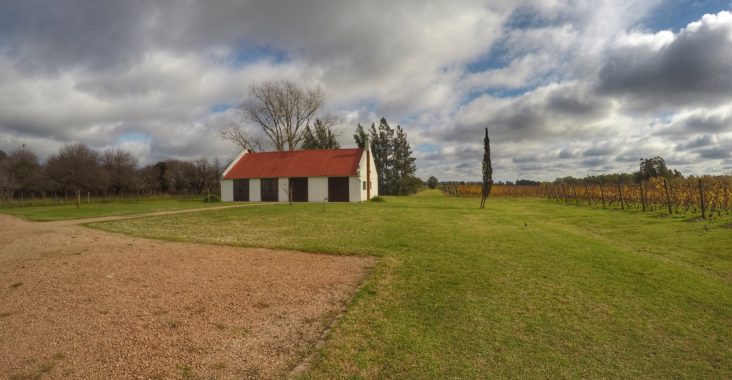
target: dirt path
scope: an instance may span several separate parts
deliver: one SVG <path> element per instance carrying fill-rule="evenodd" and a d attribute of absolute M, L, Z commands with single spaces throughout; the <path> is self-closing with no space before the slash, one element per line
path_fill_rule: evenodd
<path fill-rule="evenodd" d="M 372 258 L 333 256 L 158 241 L 108 233 L 74 225 L 92 220 L 33 223 L 0 214 L 0 377 L 35 378 L 277 378 L 285 376 L 307 353 L 336 315 L 341 312 L 374 262 Z"/>
<path fill-rule="evenodd" d="M 51 223 L 61 225 L 74 225 L 97 222 L 132 219 L 156 216 L 169 215 L 175 214 L 196 212 L 211 211 L 233 208 L 264 206 L 281 204 L 279 203 L 244 203 L 244 204 L 199 208 L 173 210 L 136 214 L 112 216 L 77 219 L 61 220 L 57 221 L 41 222 L 44 223 Z"/>

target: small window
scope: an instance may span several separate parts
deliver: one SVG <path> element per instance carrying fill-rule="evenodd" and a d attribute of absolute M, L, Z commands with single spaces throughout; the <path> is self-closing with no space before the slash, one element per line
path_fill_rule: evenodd
<path fill-rule="evenodd" d="M 363 181 L 365 182 L 362 182 L 362 190 L 366 190 L 367 182 Z"/>

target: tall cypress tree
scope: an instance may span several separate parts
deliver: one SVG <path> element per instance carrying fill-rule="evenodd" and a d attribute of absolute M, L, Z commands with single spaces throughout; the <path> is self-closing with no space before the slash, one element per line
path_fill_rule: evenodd
<path fill-rule="evenodd" d="M 493 171 L 491 163 L 490 152 L 490 140 L 488 136 L 488 128 L 485 129 L 484 148 L 484 155 L 482 165 L 483 176 L 482 193 L 481 205 L 480 208 L 484 208 L 485 202 L 489 195 L 491 191 L 493 181 L 492 180 L 492 173 Z"/>

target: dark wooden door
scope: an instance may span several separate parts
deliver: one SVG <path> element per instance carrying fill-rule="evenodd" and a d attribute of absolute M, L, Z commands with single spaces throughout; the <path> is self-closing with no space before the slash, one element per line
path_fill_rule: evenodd
<path fill-rule="evenodd" d="M 278 201 L 278 178 L 270 178 L 268 179 L 260 179 L 261 185 L 261 200 L 264 201 L 274 201 L 274 202 Z"/>
<path fill-rule="evenodd" d="M 249 201 L 249 179 L 235 179 L 233 183 L 233 201 Z"/>
<path fill-rule="evenodd" d="M 308 202 L 308 178 L 289 178 L 290 189 L 291 193 L 293 202 Z"/>
<path fill-rule="evenodd" d="M 349 202 L 349 177 L 328 177 L 328 198 L 329 202 Z"/>

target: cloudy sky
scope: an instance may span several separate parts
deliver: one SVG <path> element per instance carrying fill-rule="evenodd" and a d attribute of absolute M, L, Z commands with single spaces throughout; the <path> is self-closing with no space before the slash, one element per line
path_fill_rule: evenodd
<path fill-rule="evenodd" d="M 22 1 L 0 1 L 0 149 L 10 153 L 24 144 L 44 159 L 65 143 L 83 142 L 97 149 L 121 147 L 137 154 L 143 164 L 169 158 L 233 158 L 238 148 L 218 138 L 216 131 L 240 117 L 235 106 L 246 97 L 250 84 L 284 77 L 305 86 L 321 86 L 327 97 L 327 111 L 339 114 L 343 123 L 337 127 L 343 147 L 354 146 L 352 135 L 357 123 L 369 125 L 383 116 L 406 130 L 417 159 L 418 176 L 460 180 L 480 178 L 483 128 L 488 126 L 492 139 L 494 174 L 497 181 L 524 178 L 550 180 L 560 176 L 636 170 L 640 158 L 658 155 L 685 174 L 724 174 L 732 171 L 732 2 L 696 0 L 596 1 L 501 1 L 270 1 Z"/>

